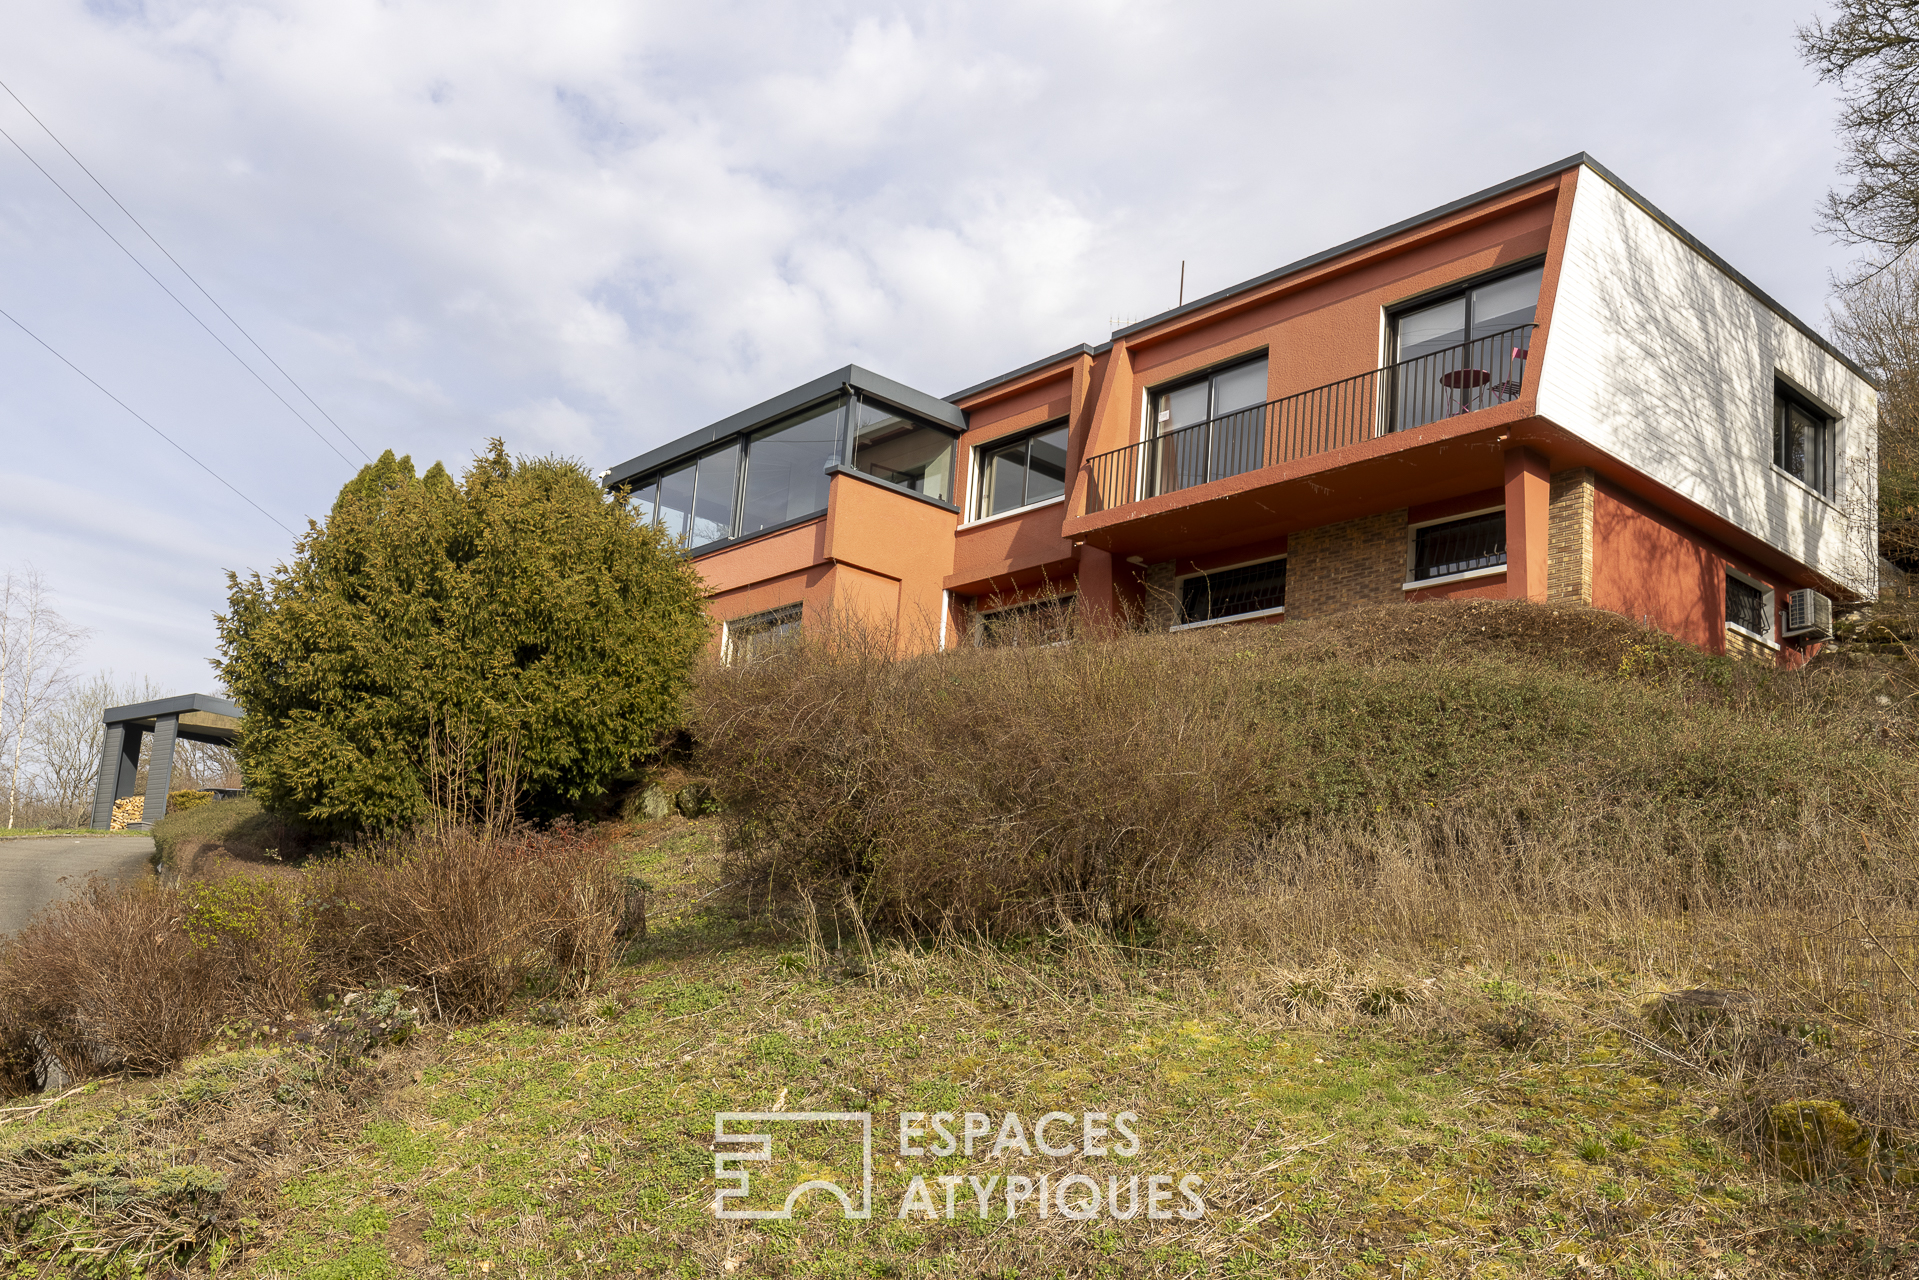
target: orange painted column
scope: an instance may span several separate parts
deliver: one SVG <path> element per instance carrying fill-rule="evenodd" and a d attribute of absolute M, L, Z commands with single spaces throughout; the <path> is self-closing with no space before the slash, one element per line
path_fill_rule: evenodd
<path fill-rule="evenodd" d="M 1096 630 L 1104 630 L 1110 626 L 1115 616 L 1112 555 L 1109 551 L 1082 544 L 1078 549 L 1077 592 L 1082 614 L 1088 625 Z"/>
<path fill-rule="evenodd" d="M 1550 480 L 1549 462 L 1544 456 L 1528 448 L 1512 448 L 1504 454 L 1504 483 L 1507 565 L 1507 598 L 1526 599 L 1542 602 L 1547 598 Z"/>

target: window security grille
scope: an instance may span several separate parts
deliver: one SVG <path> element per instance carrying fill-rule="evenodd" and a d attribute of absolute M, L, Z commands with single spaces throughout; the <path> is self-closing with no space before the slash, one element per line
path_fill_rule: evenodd
<path fill-rule="evenodd" d="M 1284 607 L 1287 560 L 1280 559 L 1263 563 L 1187 578 L 1182 584 L 1182 622 L 1191 623 Z"/>
<path fill-rule="evenodd" d="M 1416 531 L 1413 581 L 1421 581 L 1503 565 L 1507 563 L 1505 515 L 1504 510 L 1450 522 L 1426 526 Z"/>
<path fill-rule="evenodd" d="M 1771 625 L 1765 615 L 1765 591 L 1728 574 L 1726 581 L 1726 622 L 1756 636 L 1771 636 Z"/>
<path fill-rule="evenodd" d="M 1007 608 L 979 615 L 975 637 L 978 644 L 987 647 L 1040 646 L 1066 642 L 1072 638 L 1076 611 L 1075 597 L 1071 595 Z"/>

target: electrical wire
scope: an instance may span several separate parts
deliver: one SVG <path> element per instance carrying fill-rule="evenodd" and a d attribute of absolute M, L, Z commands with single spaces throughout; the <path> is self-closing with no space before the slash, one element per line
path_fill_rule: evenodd
<path fill-rule="evenodd" d="M 4 309 L 0 309 L 0 316 L 7 320 L 144 425 L 155 434 L 289 535 L 297 537 L 294 531 L 237 488 L 83 370 Z"/>
<path fill-rule="evenodd" d="M 247 329 L 238 322 L 138 219 L 4 81 L 0 81 L 0 86 L 89 178 L 199 291 L 310 404 L 364 457 L 372 461 L 370 456 L 299 382 L 292 377 L 251 334 Z"/>
<path fill-rule="evenodd" d="M 341 437 L 371 462 L 371 457 L 265 349 L 156 238 L 98 178 L 2 80 L 0 86 L 8 94 L 143 234 L 299 393 L 304 396 Z M 0 136 L 5 136 L 10 143 L 171 298 L 298 419 L 349 466 L 350 460 L 209 326 L 168 287 L 5 129 L 0 127 Z"/>

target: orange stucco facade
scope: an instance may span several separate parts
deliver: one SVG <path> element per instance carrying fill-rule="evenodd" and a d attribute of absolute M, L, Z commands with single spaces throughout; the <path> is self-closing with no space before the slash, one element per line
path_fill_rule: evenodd
<path fill-rule="evenodd" d="M 1540 415 L 1538 371 L 1551 348 L 1554 307 L 1580 168 L 1576 165 L 1514 184 L 1116 333 L 1101 347 L 1080 347 L 940 401 L 953 409 L 951 487 L 936 500 L 843 468 L 831 477 L 827 510 L 804 523 L 694 551 L 716 618 L 733 621 L 798 603 L 811 616 L 827 609 L 896 627 L 902 649 L 923 650 L 963 643 L 982 614 L 1044 595 L 1073 595 L 1086 618 L 1140 617 L 1189 626 L 1182 583 L 1279 563 L 1247 621 L 1281 621 L 1295 597 L 1323 610 L 1382 599 L 1574 599 L 1644 620 L 1709 651 L 1725 652 L 1727 568 L 1775 591 L 1827 584 L 1784 553 Z M 1135 484 L 1114 500 L 1095 491 L 1093 472 L 1133 448 L 1132 477 L 1156 443 L 1153 410 L 1163 389 L 1263 355 L 1268 405 L 1394 365 L 1393 317 L 1471 283 L 1537 268 L 1539 285 L 1528 338 L 1513 340 L 1513 381 L 1497 399 L 1460 384 L 1458 411 L 1160 493 Z M 1064 492 L 994 517 L 979 496 L 989 450 L 1065 427 Z M 1502 560 L 1416 582 L 1423 530 L 1485 518 L 1503 522 Z M 1591 503 L 1571 513 L 1553 506 L 1556 477 L 1591 474 Z M 1568 539 L 1592 571 L 1571 577 L 1554 539 Z M 1807 644 L 1774 641 L 1783 661 L 1802 661 Z"/>

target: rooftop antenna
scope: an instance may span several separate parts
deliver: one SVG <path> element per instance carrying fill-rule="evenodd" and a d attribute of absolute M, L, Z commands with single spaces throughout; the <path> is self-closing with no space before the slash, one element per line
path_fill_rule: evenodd
<path fill-rule="evenodd" d="M 1180 266 L 1179 299 L 1178 305 L 1183 306 L 1183 301 L 1184 281 L 1186 262 L 1182 260 Z"/>

